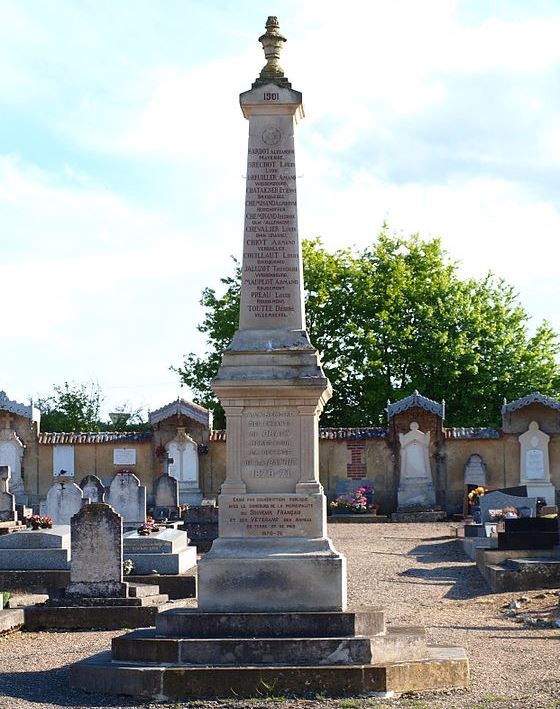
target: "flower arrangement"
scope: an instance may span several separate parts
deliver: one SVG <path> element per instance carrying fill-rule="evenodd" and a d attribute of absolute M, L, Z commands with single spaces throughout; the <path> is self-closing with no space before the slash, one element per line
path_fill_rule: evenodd
<path fill-rule="evenodd" d="M 363 513 L 372 512 L 376 514 L 379 508 L 378 504 L 369 501 L 368 496 L 370 500 L 373 493 L 373 487 L 364 485 L 348 495 L 339 496 L 329 503 L 329 509 L 334 512 L 342 510 L 349 510 L 353 513 Z"/>
<path fill-rule="evenodd" d="M 138 534 L 142 536 L 147 536 L 152 533 L 158 532 L 160 529 L 159 525 L 157 525 L 152 517 L 148 516 L 145 523 L 142 524 L 137 530 Z"/>
<path fill-rule="evenodd" d="M 480 499 L 485 493 L 485 487 L 479 486 L 468 493 L 469 506 L 476 506 L 480 503 Z"/>
<path fill-rule="evenodd" d="M 40 515 L 36 514 L 30 517 L 26 518 L 26 525 L 34 530 L 43 529 L 51 529 L 53 525 L 53 520 L 49 517 L 44 517 Z"/>
<path fill-rule="evenodd" d="M 123 561 L 123 575 L 127 576 L 131 574 L 134 569 L 134 564 L 132 560 L 131 559 L 127 559 Z"/>

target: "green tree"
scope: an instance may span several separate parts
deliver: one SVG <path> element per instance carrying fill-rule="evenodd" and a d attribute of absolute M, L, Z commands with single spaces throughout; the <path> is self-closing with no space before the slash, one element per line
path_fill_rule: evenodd
<path fill-rule="evenodd" d="M 529 318 L 512 286 L 490 274 L 481 279 L 459 277 L 457 264 L 450 260 L 439 241 L 390 235 L 385 226 L 372 246 L 355 253 L 349 249 L 328 252 L 318 239 L 303 242 L 303 254 L 307 325 L 311 340 L 320 351 L 325 371 L 332 383 L 334 394 L 320 421 L 328 426 L 384 425 L 387 399 L 396 400 L 417 389 L 430 398 L 447 401 L 447 425 L 498 425 L 502 400 L 520 397 L 534 390 L 556 397 L 560 389 L 560 373 L 556 357 L 560 349 L 557 335 L 545 321 L 530 335 L 528 326 Z M 193 391 L 198 402 L 214 410 L 216 425 L 223 426 L 223 413 L 209 386 L 217 371 L 224 348 L 228 345 L 237 326 L 239 308 L 240 270 L 237 262 L 234 275 L 221 280 L 226 290 L 220 298 L 211 287 L 204 290 L 201 302 L 207 311 L 199 330 L 207 335 L 208 351 L 204 356 L 187 355 L 182 366 L 176 370 Z"/>
<path fill-rule="evenodd" d="M 103 397 L 98 383 L 92 381 L 86 384 L 70 383 L 66 382 L 62 385 L 53 385 L 53 394 L 37 399 L 36 404 L 41 413 L 41 429 L 50 432 L 70 432 L 97 431 L 101 430 L 100 411 Z"/>

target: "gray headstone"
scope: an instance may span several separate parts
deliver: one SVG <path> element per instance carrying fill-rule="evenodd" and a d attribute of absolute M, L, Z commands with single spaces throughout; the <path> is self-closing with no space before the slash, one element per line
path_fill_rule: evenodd
<path fill-rule="evenodd" d="M 140 484 L 140 481 L 137 476 L 131 473 L 117 473 L 111 482 L 107 501 L 116 512 L 122 516 L 124 527 L 138 526 L 146 522 L 146 488 Z"/>
<path fill-rule="evenodd" d="M 168 474 L 163 474 L 156 480 L 154 488 L 155 492 L 155 507 L 179 507 L 179 499 L 178 480 Z"/>
<path fill-rule="evenodd" d="M 79 485 L 82 490 L 84 498 L 89 498 L 90 503 L 104 503 L 105 488 L 101 480 L 95 475 L 91 475 L 84 476 Z"/>
<path fill-rule="evenodd" d="M 536 498 L 524 497 L 508 495 L 500 491 L 493 491 L 487 493 L 480 498 L 481 518 L 482 523 L 493 521 L 488 510 L 500 510 L 509 507 L 513 507 L 518 510 L 522 509 L 529 510 L 529 516 L 536 517 Z"/>
<path fill-rule="evenodd" d="M 83 495 L 82 491 L 75 483 L 69 482 L 57 482 L 51 487 L 47 493 L 45 504 L 41 506 L 42 513 L 46 516 L 50 517 L 55 525 L 69 525 L 71 519 L 80 509 L 82 505 Z"/>
<path fill-rule="evenodd" d="M 65 596 L 74 596 L 94 598 L 125 597 L 127 593 L 127 584 L 123 583 L 123 550 L 122 541 L 123 533 L 121 517 L 108 505 L 101 503 L 86 504 L 71 520 L 71 546 L 70 583 L 65 592 Z"/>

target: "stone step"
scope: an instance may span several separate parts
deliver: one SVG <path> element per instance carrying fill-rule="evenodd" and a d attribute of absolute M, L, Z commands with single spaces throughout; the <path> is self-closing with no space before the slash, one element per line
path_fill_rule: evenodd
<path fill-rule="evenodd" d="M 486 566 L 484 576 L 491 590 L 495 593 L 525 591 L 552 588 L 557 588 L 560 584 L 560 560 L 551 558 L 517 558 L 508 560 L 501 564 L 490 564 Z"/>
<path fill-rule="evenodd" d="M 194 639 L 158 637 L 155 631 L 149 630 L 137 631 L 114 639 L 112 645 L 113 659 L 117 661 L 151 664 L 171 663 L 181 665 L 204 666 L 282 665 L 349 665 L 422 659 L 427 657 L 425 628 L 407 627 L 403 628 L 392 628 L 385 636 L 336 638 L 231 638 Z"/>
<path fill-rule="evenodd" d="M 261 613 L 238 613 L 202 612 L 195 608 L 178 608 L 163 612 L 157 619 L 157 633 L 164 636 L 202 639 L 209 638 L 310 638 L 372 636 L 385 633 L 385 618 L 383 608 L 364 608 L 354 612 L 303 612 Z"/>
<path fill-rule="evenodd" d="M 23 609 L 11 609 L 1 610 L 0 608 L 0 634 L 10 632 L 19 628 L 24 624 L 24 613 Z"/>
<path fill-rule="evenodd" d="M 352 665 L 339 665 L 236 667 L 204 667 L 131 665 L 112 661 L 110 652 L 105 652 L 71 666 L 69 676 L 70 687 L 96 693 L 116 694 L 169 701 L 198 698 L 262 697 L 268 691 L 278 695 L 308 696 L 312 694 L 323 694 L 334 697 L 358 695 L 374 692 L 382 693 L 419 691 L 467 687 L 469 678 L 468 660 L 463 648 L 433 646 L 428 648 L 426 660 Z"/>
<path fill-rule="evenodd" d="M 149 605 L 145 606 L 96 606 L 64 607 L 42 606 L 28 607 L 24 609 L 25 627 L 28 630 L 57 629 L 75 630 L 82 629 L 99 629 L 146 628 L 154 625 L 160 607 L 156 605 Z"/>
<path fill-rule="evenodd" d="M 132 560 L 134 564 L 134 573 L 139 574 L 151 574 L 153 570 L 161 574 L 183 574 L 196 565 L 197 561 L 197 552 L 196 547 L 188 547 L 177 553 L 133 553 L 125 552 L 124 558 Z"/>
<path fill-rule="evenodd" d="M 69 550 L 61 548 L 33 548 L 29 549 L 3 548 L 0 551 L 0 570 L 65 570 L 69 568 Z"/>
<path fill-rule="evenodd" d="M 160 594 L 160 590 L 158 584 L 149 584 L 137 583 L 129 582 L 128 587 L 129 597 L 137 598 L 141 598 L 148 597 Z"/>
<path fill-rule="evenodd" d="M 160 592 L 168 595 L 171 600 L 190 598 L 197 598 L 197 580 L 196 567 L 193 567 L 184 574 L 178 574 L 166 575 L 162 574 L 152 575 L 131 575 L 124 578 L 130 583 L 137 583 L 155 585 L 159 586 Z M 0 587 L 2 587 L 1 580 L 2 577 L 0 573 Z"/>

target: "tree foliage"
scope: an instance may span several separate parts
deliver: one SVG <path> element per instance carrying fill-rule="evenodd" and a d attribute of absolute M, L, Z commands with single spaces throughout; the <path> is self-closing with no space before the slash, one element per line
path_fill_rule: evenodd
<path fill-rule="evenodd" d="M 143 418 L 142 409 L 132 409 L 128 403 L 116 406 L 114 412 L 124 414 L 123 418 L 115 424 L 101 421 L 101 408 L 104 398 L 100 387 L 97 382 L 92 381 L 87 383 L 66 382 L 61 385 L 53 385 L 53 394 L 37 398 L 36 404 L 41 413 L 41 430 L 48 432 L 91 432 L 116 430 L 121 431 L 141 431 L 149 429 L 149 425 Z"/>
<path fill-rule="evenodd" d="M 560 390 L 560 373 L 556 357 L 560 349 L 557 335 L 545 321 L 531 335 L 528 315 L 520 303 L 513 287 L 490 273 L 482 279 L 460 278 L 457 264 L 451 261 L 437 239 L 424 241 L 416 235 L 407 238 L 389 234 L 385 227 L 372 245 L 356 253 L 347 248 L 330 253 L 319 240 L 303 241 L 303 254 L 307 326 L 312 341 L 320 352 L 325 371 L 333 385 L 334 395 L 321 418 L 322 426 L 384 425 L 386 401 L 400 399 L 417 389 L 429 398 L 446 401 L 446 421 L 448 425 L 498 425 L 503 398 L 514 399 L 536 390 L 555 397 Z M 221 362 L 222 353 L 233 337 L 239 317 L 240 267 L 236 261 L 234 275 L 221 279 L 225 292 L 219 297 L 213 288 L 205 288 L 201 302 L 207 312 L 198 330 L 207 335 L 208 351 L 202 358 L 190 352 L 177 372 L 194 393 L 197 401 L 214 410 L 216 427 L 224 425 L 223 413 L 209 385 Z"/>
<path fill-rule="evenodd" d="M 53 393 L 48 396 L 38 398 L 36 404 L 41 413 L 41 429 L 50 432 L 73 432 L 96 431 L 101 430 L 100 419 L 101 406 L 103 398 L 99 385 L 93 381 L 87 384 L 70 383 L 66 382 L 62 385 L 53 385 Z"/>

